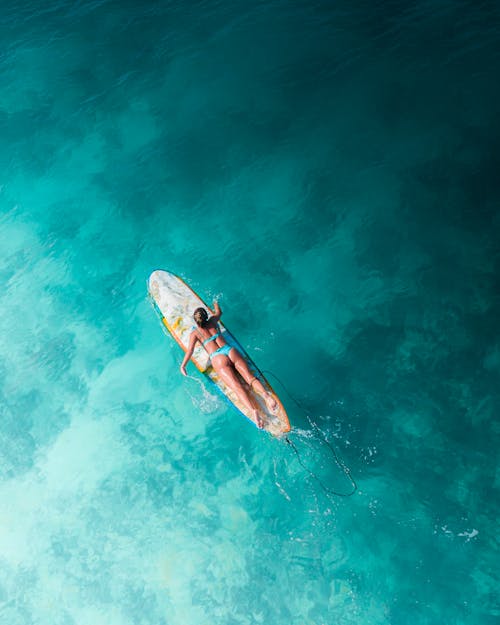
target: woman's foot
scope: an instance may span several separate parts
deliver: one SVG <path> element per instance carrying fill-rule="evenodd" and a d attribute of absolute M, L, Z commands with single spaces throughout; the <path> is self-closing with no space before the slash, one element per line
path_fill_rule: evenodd
<path fill-rule="evenodd" d="M 278 409 L 278 403 L 272 394 L 268 393 L 266 393 L 265 400 L 267 407 L 270 411 L 272 414 L 276 414 Z"/>
<path fill-rule="evenodd" d="M 259 394 L 264 400 L 268 409 L 272 414 L 276 414 L 278 410 L 278 403 L 274 396 L 266 390 L 261 382 L 255 375 L 249 383 L 249 387 Z"/>
<path fill-rule="evenodd" d="M 264 424 L 264 422 L 261 414 L 259 410 L 255 409 L 254 412 L 254 418 L 258 428 L 261 429 L 263 428 Z"/>

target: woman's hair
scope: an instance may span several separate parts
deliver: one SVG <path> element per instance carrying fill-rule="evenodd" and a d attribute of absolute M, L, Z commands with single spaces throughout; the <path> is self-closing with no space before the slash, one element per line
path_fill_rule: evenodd
<path fill-rule="evenodd" d="M 207 312 L 204 308 L 200 307 L 195 310 L 193 314 L 193 317 L 196 323 L 199 327 L 204 327 L 208 319 L 208 314 Z"/>

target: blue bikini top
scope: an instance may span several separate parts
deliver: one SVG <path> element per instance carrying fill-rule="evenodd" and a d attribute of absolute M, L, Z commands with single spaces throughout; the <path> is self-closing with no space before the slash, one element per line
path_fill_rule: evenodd
<path fill-rule="evenodd" d="M 202 342 L 203 347 L 204 346 L 208 343 L 215 340 L 220 336 L 222 335 L 221 331 L 219 330 L 217 333 L 208 338 Z"/>
<path fill-rule="evenodd" d="M 213 335 L 203 341 L 202 342 L 203 347 L 204 346 L 210 342 L 215 340 L 220 336 L 222 336 L 222 333 L 217 323 L 217 327 L 218 331 Z M 193 325 L 193 330 L 197 330 L 196 329 Z"/>

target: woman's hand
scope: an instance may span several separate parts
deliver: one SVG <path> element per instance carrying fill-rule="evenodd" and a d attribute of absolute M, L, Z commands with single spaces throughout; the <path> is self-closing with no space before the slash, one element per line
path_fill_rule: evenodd
<path fill-rule="evenodd" d="M 180 370 L 183 375 L 187 377 L 187 374 L 186 367 L 182 364 L 181 363 Z"/>
<path fill-rule="evenodd" d="M 214 314 L 213 316 L 215 321 L 218 321 L 220 318 L 222 314 L 222 312 L 219 304 L 217 300 L 215 300 L 213 302 L 213 306 Z"/>

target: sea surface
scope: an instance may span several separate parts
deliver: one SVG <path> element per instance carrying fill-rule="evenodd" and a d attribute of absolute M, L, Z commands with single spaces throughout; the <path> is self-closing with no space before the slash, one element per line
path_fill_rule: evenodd
<path fill-rule="evenodd" d="M 65 0 L 3 0 L 0 16 L 0 624 L 7 625 L 489 625 L 499 623 L 500 371 L 500 4 L 485 0 L 231 0 Z M 208 302 L 218 297 L 228 327 L 269 377 L 288 409 L 293 447 L 258 430 L 231 408 L 190 364 L 190 379 L 180 375 L 181 350 L 163 332 L 147 298 L 146 280 L 159 267 L 180 275 Z"/>

